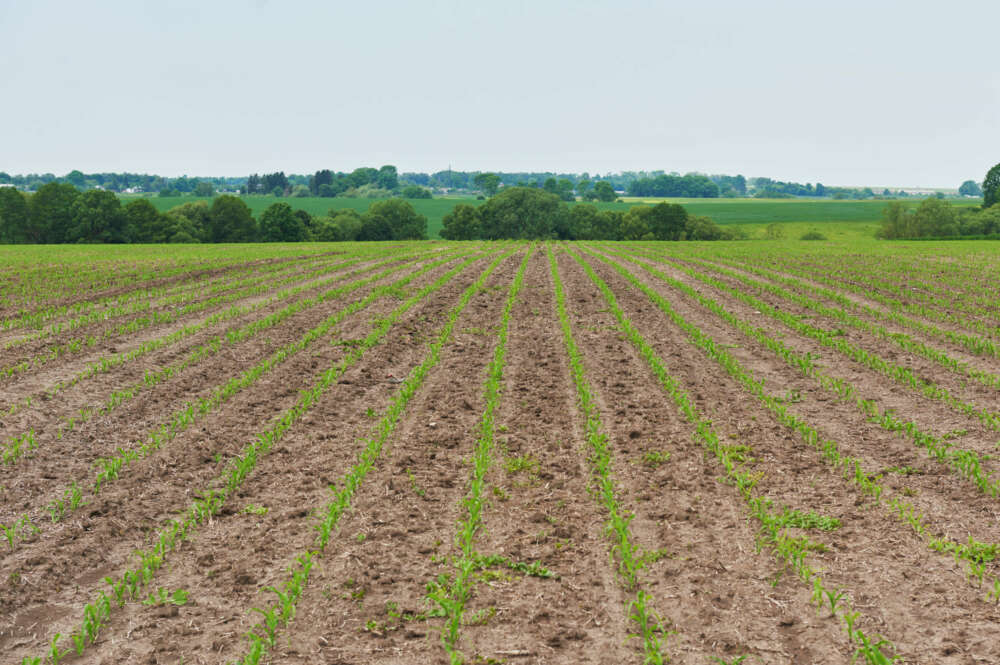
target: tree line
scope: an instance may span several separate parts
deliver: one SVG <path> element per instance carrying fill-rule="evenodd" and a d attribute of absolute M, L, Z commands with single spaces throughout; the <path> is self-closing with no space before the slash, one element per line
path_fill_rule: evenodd
<path fill-rule="evenodd" d="M 0 188 L 0 243 L 207 243 L 384 240 L 419 240 L 427 237 L 427 219 L 404 200 L 394 199 L 373 202 L 365 213 L 332 210 L 324 217 L 314 217 L 283 202 L 272 203 L 256 220 L 247 204 L 237 196 L 219 195 L 210 202 L 193 200 L 160 213 L 147 199 L 135 199 L 124 205 L 112 191 L 94 189 L 81 191 L 69 184 L 49 183 L 28 197 L 12 187 Z"/>
<path fill-rule="evenodd" d="M 443 218 L 442 238 L 454 240 L 549 239 L 578 240 L 711 240 L 734 239 L 741 237 L 739 230 L 720 227 L 706 217 L 690 215 L 683 206 L 667 203 L 634 206 L 626 210 L 599 210 L 596 206 L 584 203 L 570 206 L 556 194 L 542 189 L 526 187 L 511 187 L 505 189 L 479 207 L 460 203 Z"/>
<path fill-rule="evenodd" d="M 1000 238 L 1000 163 L 988 170 L 980 191 L 984 200 L 981 208 L 970 207 L 956 208 L 947 201 L 936 198 L 927 198 L 914 208 L 898 201 L 890 202 L 883 211 L 881 227 L 878 232 L 879 237 L 890 239 L 941 238 L 952 237 L 983 237 Z"/>
<path fill-rule="evenodd" d="M 37 191 L 41 186 L 52 183 L 69 184 L 81 189 L 101 188 L 116 192 L 139 191 L 167 196 L 191 195 L 209 198 L 217 192 L 237 192 L 250 195 L 385 198 L 398 195 L 407 198 L 428 198 L 432 190 L 477 193 L 489 198 L 502 188 L 519 186 L 544 189 L 567 200 L 574 196 L 583 200 L 613 201 L 618 191 L 633 196 L 708 198 L 725 197 L 787 198 L 810 197 L 842 199 L 905 198 L 908 194 L 903 190 L 875 192 L 871 187 L 837 187 L 777 180 L 765 177 L 746 178 L 742 175 L 707 174 L 655 171 L 627 171 L 592 176 L 588 173 L 458 171 L 449 169 L 432 173 L 410 172 L 399 173 L 394 165 L 360 167 L 348 172 L 320 169 L 311 174 L 287 174 L 283 171 L 238 177 L 187 177 L 170 178 L 156 175 L 125 173 L 85 173 L 75 170 L 63 176 L 44 174 L 13 175 L 0 171 L 0 185 L 12 185 L 24 191 Z M 980 196 L 983 190 L 975 180 L 966 180 L 958 187 L 961 196 Z"/>

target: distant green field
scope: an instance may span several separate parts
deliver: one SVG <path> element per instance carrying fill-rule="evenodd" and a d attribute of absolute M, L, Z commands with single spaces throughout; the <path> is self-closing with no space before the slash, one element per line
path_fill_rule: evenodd
<path fill-rule="evenodd" d="M 757 236 L 768 223 L 792 224 L 786 232 L 786 237 L 793 238 L 808 230 L 823 225 L 822 232 L 854 236 L 871 235 L 881 220 L 881 213 L 887 202 L 883 200 L 863 201 L 839 201 L 820 199 L 665 199 L 670 202 L 682 204 L 691 214 L 707 216 L 720 225 L 747 225 L 746 232 L 752 236 Z M 315 216 L 325 215 L 330 209 L 351 209 L 363 213 L 375 199 L 329 198 L 310 197 L 300 198 L 282 198 L 270 196 L 251 196 L 242 198 L 257 217 L 271 204 L 281 201 Z M 483 203 L 473 198 L 436 198 L 409 200 L 416 211 L 428 218 L 428 236 L 438 238 L 443 218 L 457 203 L 476 205 Z M 183 197 L 152 197 L 148 199 L 160 211 L 185 203 L 199 201 L 211 202 L 211 198 Z M 596 203 L 600 209 L 625 210 L 634 205 L 659 203 L 662 199 L 627 199 L 619 203 Z M 978 205 L 977 201 L 961 201 L 957 205 Z M 828 227 L 833 223 L 839 223 L 837 231 Z"/>

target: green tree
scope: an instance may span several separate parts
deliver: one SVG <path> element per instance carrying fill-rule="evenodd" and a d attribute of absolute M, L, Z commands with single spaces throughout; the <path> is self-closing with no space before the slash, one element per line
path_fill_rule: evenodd
<path fill-rule="evenodd" d="M 388 200 L 372 202 L 365 216 L 376 220 L 375 224 L 381 229 L 383 220 L 387 226 L 390 236 L 386 239 L 399 240 L 413 240 L 426 239 L 427 233 L 427 218 L 417 213 L 409 202 L 399 199 L 388 199 Z"/>
<path fill-rule="evenodd" d="M 604 210 L 599 212 L 598 216 L 592 222 L 592 239 L 599 240 L 621 240 L 624 220 L 625 212 L 618 210 Z"/>
<path fill-rule="evenodd" d="M 28 242 L 27 233 L 27 228 L 29 224 L 29 217 L 28 204 L 23 194 L 13 187 L 1 187 L 0 192 L 0 243 L 21 243 Z"/>
<path fill-rule="evenodd" d="M 380 168 L 376 177 L 375 184 L 380 188 L 390 190 L 394 190 L 398 188 L 398 176 L 397 167 L 390 165 L 385 165 Z"/>
<path fill-rule="evenodd" d="M 257 240 L 258 230 L 250 209 L 240 197 L 228 195 L 222 195 L 214 199 L 207 215 L 207 237 L 212 242 L 226 242 L 230 243 L 251 242 Z"/>
<path fill-rule="evenodd" d="M 981 196 L 983 192 L 979 185 L 973 180 L 966 180 L 959 186 L 958 193 L 963 196 L 972 196 L 974 197 Z"/>
<path fill-rule="evenodd" d="M 165 233 L 168 221 L 146 198 L 134 199 L 123 207 L 126 219 L 126 230 L 125 234 L 129 242 L 146 243 L 155 242 L 159 243 L 168 241 Z"/>
<path fill-rule="evenodd" d="M 72 205 L 81 193 L 71 184 L 52 182 L 41 186 L 29 200 L 29 213 L 31 217 L 30 227 L 37 230 L 43 237 L 35 242 L 65 243 L 73 220 L 73 214 Z"/>
<path fill-rule="evenodd" d="M 501 183 L 501 178 L 497 174 L 491 173 L 478 173 L 473 179 L 473 183 L 488 197 L 492 197 L 496 195 Z"/>
<path fill-rule="evenodd" d="M 443 217 L 440 236 L 447 240 L 472 240 L 481 238 L 481 222 L 478 210 L 475 206 L 464 204 L 457 204 L 451 211 Z"/>
<path fill-rule="evenodd" d="M 588 177 L 584 177 L 578 181 L 576 185 L 576 192 L 581 198 L 586 199 L 588 192 L 592 189 L 592 184 Z"/>
<path fill-rule="evenodd" d="M 163 236 L 154 240 L 154 242 L 181 243 L 190 243 L 211 240 L 211 236 L 209 216 L 210 210 L 206 201 L 195 201 L 176 206 L 166 212 L 166 224 L 163 230 Z"/>
<path fill-rule="evenodd" d="M 431 191 L 417 185 L 411 185 L 404 187 L 401 191 L 401 197 L 409 199 L 431 199 L 432 197 Z"/>
<path fill-rule="evenodd" d="M 984 180 L 982 187 L 984 200 L 983 207 L 988 208 L 1000 201 L 1000 164 L 997 164 L 988 171 Z"/>
<path fill-rule="evenodd" d="M 508 187 L 479 207 L 483 239 L 547 239 L 555 236 L 555 229 L 561 226 L 560 217 L 567 214 L 566 208 L 557 195 L 539 189 L 527 187 Z"/>
<path fill-rule="evenodd" d="M 568 214 L 569 224 L 569 235 L 571 239 L 578 240 L 602 239 L 597 235 L 599 226 L 599 217 L 600 213 L 594 205 L 580 203 L 571 207 Z"/>
<path fill-rule="evenodd" d="M 282 202 L 277 202 L 265 209 L 260 218 L 260 231 L 261 239 L 265 242 L 298 242 L 306 239 L 306 230 L 300 218 L 294 212 L 289 204 Z"/>
<path fill-rule="evenodd" d="M 598 181 L 594 186 L 593 193 L 598 201 L 607 202 L 615 201 L 617 197 L 612 185 L 606 181 Z"/>
<path fill-rule="evenodd" d="M 621 236 L 622 240 L 634 240 L 653 239 L 652 234 L 644 219 L 644 215 L 639 212 L 639 207 L 633 207 L 622 217 Z"/>
<path fill-rule="evenodd" d="M 86 184 L 86 176 L 78 170 L 73 170 L 67 174 L 64 178 L 67 182 L 77 188 L 83 188 Z"/>
<path fill-rule="evenodd" d="M 675 241 L 684 239 L 684 234 L 688 216 L 686 211 L 681 205 L 662 202 L 652 206 L 634 207 L 630 212 L 634 212 L 639 215 L 655 239 Z"/>
<path fill-rule="evenodd" d="M 215 189 L 212 183 L 204 181 L 198 181 L 193 190 L 194 195 L 200 197 L 212 197 L 215 193 Z"/>
<path fill-rule="evenodd" d="M 913 215 L 912 237 L 937 237 L 958 235 L 958 219 L 956 211 L 950 203 L 935 197 L 923 200 L 918 206 Z"/>
<path fill-rule="evenodd" d="M 73 220 L 67 238 L 68 242 L 97 243 L 120 243 L 125 241 L 126 216 L 118 198 L 112 191 L 94 189 L 83 192 L 72 204 Z"/>
<path fill-rule="evenodd" d="M 356 211 L 352 209 L 343 209 L 339 211 L 330 210 L 331 217 L 341 241 L 357 241 L 364 223 L 363 217 Z"/>

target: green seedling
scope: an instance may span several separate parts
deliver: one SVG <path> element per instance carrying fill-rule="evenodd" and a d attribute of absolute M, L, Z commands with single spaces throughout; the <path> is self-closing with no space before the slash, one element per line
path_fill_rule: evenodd
<path fill-rule="evenodd" d="M 669 452 L 665 451 L 651 451 L 644 454 L 642 458 L 642 464 L 647 467 L 652 468 L 656 468 L 669 461 L 671 456 Z"/>

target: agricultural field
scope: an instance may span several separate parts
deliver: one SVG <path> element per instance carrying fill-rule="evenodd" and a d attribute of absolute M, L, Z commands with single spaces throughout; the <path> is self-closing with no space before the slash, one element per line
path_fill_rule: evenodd
<path fill-rule="evenodd" d="M 1000 246 L 986 242 L 868 244 L 777 242 L 724 243 L 421 243 L 5 248 L 0 256 L 0 663 L 416 663 L 947 664 L 1000 663 Z"/>

